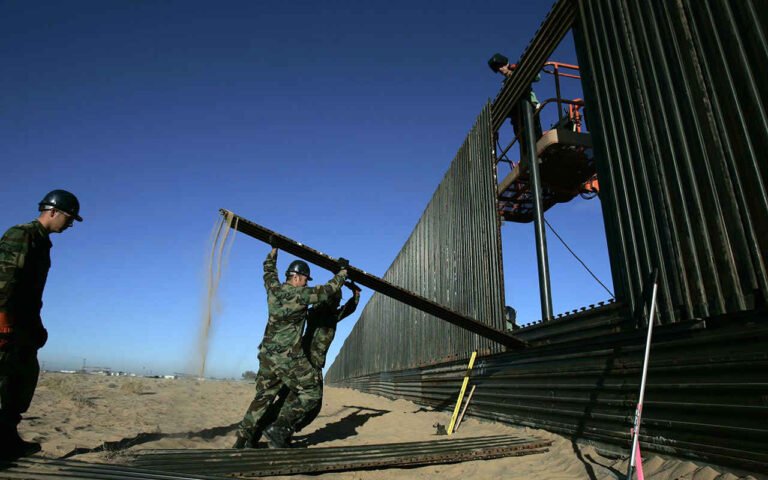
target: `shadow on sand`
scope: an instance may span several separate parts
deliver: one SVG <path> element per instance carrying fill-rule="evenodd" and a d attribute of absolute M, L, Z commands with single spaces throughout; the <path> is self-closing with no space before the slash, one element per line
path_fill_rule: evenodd
<path fill-rule="evenodd" d="M 131 437 L 124 438 L 117 441 L 105 442 L 95 447 L 78 447 L 59 458 L 66 459 L 81 454 L 104 452 L 118 452 L 138 445 L 169 438 L 196 438 L 211 439 L 215 437 L 228 435 L 237 429 L 239 422 L 230 425 L 210 428 L 192 432 L 169 433 L 151 432 L 143 432 Z M 354 411 L 335 422 L 331 423 L 312 433 L 294 438 L 294 447 L 306 447 L 327 441 L 347 438 L 357 434 L 356 430 L 372 418 L 387 414 L 389 410 L 379 410 L 356 406 L 343 406 Z"/>
<path fill-rule="evenodd" d="M 303 436 L 294 437 L 294 446 L 299 447 L 306 447 L 332 440 L 338 440 L 348 438 L 357 435 L 357 429 L 366 423 L 369 419 L 381 416 L 389 412 L 389 410 L 380 410 L 357 406 L 349 406 L 345 405 L 344 409 L 355 409 L 352 412 L 339 420 L 324 426 L 316 431 Z"/>
<path fill-rule="evenodd" d="M 83 447 L 78 447 L 59 458 L 66 459 L 76 455 L 100 452 L 115 452 L 150 442 L 166 438 L 196 438 L 211 439 L 218 436 L 226 435 L 236 430 L 239 422 L 226 426 L 214 427 L 194 432 L 168 433 L 150 432 L 140 433 L 133 437 L 124 438 L 118 441 L 106 442 L 96 447 L 91 448 Z"/>

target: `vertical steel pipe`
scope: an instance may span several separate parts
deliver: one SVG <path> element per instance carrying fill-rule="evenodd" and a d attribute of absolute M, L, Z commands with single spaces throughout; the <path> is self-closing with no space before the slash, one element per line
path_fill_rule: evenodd
<path fill-rule="evenodd" d="M 560 77 L 559 69 L 558 65 L 554 65 L 554 77 L 556 90 L 556 94 L 558 114 L 558 122 L 562 121 L 563 117 L 561 92 Z"/>
<path fill-rule="evenodd" d="M 536 153 L 536 135 L 534 127 L 533 107 L 528 98 L 522 98 L 520 102 L 520 108 L 523 114 L 523 123 L 525 131 L 525 140 L 524 144 L 530 177 L 531 189 L 533 196 L 534 220 L 537 259 L 538 263 L 538 275 L 542 317 L 542 321 L 549 321 L 552 317 L 552 301 L 548 259 L 548 254 L 542 201 L 541 182 L 538 159 Z"/>

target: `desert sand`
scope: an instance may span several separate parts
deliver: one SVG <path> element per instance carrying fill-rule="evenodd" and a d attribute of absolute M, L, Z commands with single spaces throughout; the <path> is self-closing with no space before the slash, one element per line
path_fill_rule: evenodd
<path fill-rule="evenodd" d="M 163 448 L 229 448 L 234 440 L 234 428 L 253 396 L 253 382 L 180 379 L 160 379 L 53 373 L 43 373 L 33 403 L 20 428 L 23 438 L 43 443 L 42 456 L 53 458 L 65 457 L 92 462 L 126 462 L 131 450 Z M 620 459 L 603 456 L 593 446 L 576 446 L 567 438 L 541 430 L 511 426 L 466 417 L 455 436 L 459 438 L 504 434 L 545 438 L 553 442 L 548 452 L 534 455 L 405 469 L 393 469 L 273 478 L 406 479 L 464 479 L 468 478 L 543 479 L 606 479 L 623 478 L 627 463 Z M 440 439 L 433 424 L 450 422 L 450 412 L 434 411 L 403 400 L 393 400 L 346 389 L 326 388 L 321 414 L 313 423 L 295 437 L 297 444 L 309 447 L 358 445 Z M 711 465 L 650 454 L 644 462 L 646 478 L 653 480 L 693 479 L 706 480 L 765 479 L 762 476 Z M 119 447 L 112 445 L 106 452 L 102 446 L 106 442 L 121 442 Z"/>

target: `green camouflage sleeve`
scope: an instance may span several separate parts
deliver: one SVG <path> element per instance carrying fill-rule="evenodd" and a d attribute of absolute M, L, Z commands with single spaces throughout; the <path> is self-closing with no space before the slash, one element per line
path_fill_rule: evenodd
<path fill-rule="evenodd" d="M 270 290 L 276 288 L 280 286 L 277 270 L 277 254 L 270 251 L 265 260 L 263 264 L 264 270 L 264 275 L 263 277 L 266 290 Z"/>
<path fill-rule="evenodd" d="M 27 231 L 18 227 L 11 227 L 0 240 L 0 311 L 5 311 L 7 303 L 13 292 L 15 286 L 18 281 L 17 273 L 23 268 L 29 247 L 29 235 Z"/>
<path fill-rule="evenodd" d="M 337 323 L 352 314 L 356 309 L 358 305 L 359 300 L 359 296 L 354 295 L 337 311 Z"/>
<path fill-rule="evenodd" d="M 307 305 L 313 305 L 327 300 L 334 294 L 339 291 L 345 280 L 348 272 L 344 269 L 338 273 L 326 284 L 314 287 L 305 287 L 300 290 L 298 297 L 299 304 Z"/>

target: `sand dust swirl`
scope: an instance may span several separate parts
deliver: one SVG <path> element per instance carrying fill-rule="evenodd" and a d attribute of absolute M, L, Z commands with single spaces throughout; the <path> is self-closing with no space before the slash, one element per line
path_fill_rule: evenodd
<path fill-rule="evenodd" d="M 207 287 L 203 307 L 198 345 L 198 355 L 197 372 L 199 377 L 203 378 L 205 374 L 211 331 L 215 316 L 220 313 L 220 305 L 218 299 L 218 289 L 223 271 L 226 265 L 234 240 L 235 235 L 231 234 L 231 239 L 228 246 L 225 246 L 232 230 L 237 228 L 237 221 L 232 213 L 228 213 L 217 221 L 212 232 L 210 243 L 211 247 L 207 262 L 206 277 Z"/>

